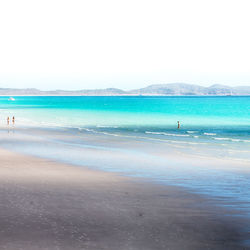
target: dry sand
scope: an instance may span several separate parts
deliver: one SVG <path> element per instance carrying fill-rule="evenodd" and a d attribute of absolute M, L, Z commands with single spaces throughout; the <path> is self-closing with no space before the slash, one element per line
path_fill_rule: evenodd
<path fill-rule="evenodd" d="M 249 249 L 241 244 L 243 240 L 247 240 L 247 234 L 241 231 L 246 221 L 240 219 L 233 216 L 225 216 L 225 209 L 212 206 L 212 202 L 197 195 L 189 193 L 184 190 L 169 186 L 163 186 L 146 182 L 133 178 L 122 177 L 117 175 L 58 163 L 47 160 L 21 155 L 0 149 L 0 249 L 14 250 L 19 249 L 27 250 L 46 249 L 50 250 L 63 249 L 73 250 L 78 249 L 115 250 L 144 249 L 174 249 L 178 250 L 193 249 Z"/>

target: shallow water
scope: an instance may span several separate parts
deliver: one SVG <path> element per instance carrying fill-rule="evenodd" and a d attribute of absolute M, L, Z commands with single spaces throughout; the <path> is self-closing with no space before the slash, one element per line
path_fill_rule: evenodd
<path fill-rule="evenodd" d="M 194 192 L 212 196 L 221 204 L 239 209 L 250 216 L 250 97 L 15 97 L 15 101 L 10 101 L 5 97 L 0 97 L 0 106 L 3 125 L 7 116 L 16 115 L 16 126 L 2 129 L 0 145 L 16 151 L 83 166 L 109 171 L 122 173 L 128 175 L 147 178 L 160 183 L 182 186 Z M 181 121 L 181 129 L 177 129 L 177 120 Z"/>
<path fill-rule="evenodd" d="M 184 187 L 193 192 L 211 196 L 218 200 L 218 203 L 224 206 L 233 207 L 250 217 L 250 163 L 237 160 L 229 160 L 224 158 L 216 157 L 198 156 L 187 153 L 187 149 L 184 147 L 185 150 L 171 146 L 163 141 L 157 141 L 138 138 L 125 137 L 121 137 L 99 134 L 95 134 L 85 131 L 77 132 L 71 129 L 30 129 L 12 130 L 8 132 L 7 130 L 1 131 L 1 139 L 0 146 L 12 150 L 23 153 L 81 166 L 86 166 L 95 169 L 121 173 L 130 176 L 145 178 L 162 184 L 173 185 Z"/>
<path fill-rule="evenodd" d="M 203 147 L 205 152 L 214 154 L 213 148 L 217 150 L 217 154 L 225 157 L 234 158 L 238 158 L 244 160 L 250 160 L 250 97 L 228 96 L 222 97 L 16 97 L 13 102 L 7 97 L 0 97 L 0 108 L 2 116 L 2 125 L 6 122 L 6 117 L 15 115 L 17 124 L 27 126 L 62 127 L 75 128 L 91 132 L 115 136 L 146 137 L 153 140 L 162 140 L 180 147 L 180 146 L 197 145 L 198 148 Z M 177 121 L 181 122 L 181 129 L 177 129 Z"/>

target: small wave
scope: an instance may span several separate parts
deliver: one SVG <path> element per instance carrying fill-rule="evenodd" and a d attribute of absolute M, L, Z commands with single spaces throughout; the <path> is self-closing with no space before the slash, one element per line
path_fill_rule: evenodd
<path fill-rule="evenodd" d="M 250 142 L 250 140 L 238 139 L 231 139 L 231 141 L 238 142 Z"/>
<path fill-rule="evenodd" d="M 229 138 L 223 138 L 213 137 L 213 139 L 218 140 L 232 141 L 235 142 L 250 142 L 250 140 L 237 139 Z"/>
<path fill-rule="evenodd" d="M 196 131 L 188 131 L 186 132 L 192 134 L 198 132 Z"/>
<path fill-rule="evenodd" d="M 97 134 L 101 134 L 115 136 L 119 136 L 121 135 L 106 132 L 98 131 L 92 129 L 86 128 L 78 128 L 78 130 L 82 131 L 83 130 L 89 132 L 96 133 Z"/>
<path fill-rule="evenodd" d="M 205 145 L 208 143 L 199 142 L 195 142 L 181 141 L 177 141 L 171 140 L 167 142 L 178 144 L 182 144 L 195 145 Z"/>
<path fill-rule="evenodd" d="M 215 133 L 206 133 L 205 131 L 204 135 L 210 135 L 215 136 L 217 134 Z"/>
<path fill-rule="evenodd" d="M 189 135 L 183 134 L 173 134 L 162 132 L 157 132 L 145 131 L 146 134 L 153 134 L 160 135 L 173 136 L 188 137 L 189 137 Z"/>
<path fill-rule="evenodd" d="M 208 143 L 203 143 L 199 142 L 201 143 L 197 142 L 187 142 L 187 144 L 194 145 L 206 145 Z"/>
<path fill-rule="evenodd" d="M 174 136 L 178 136 L 185 137 L 189 137 L 189 135 L 181 134 L 169 134 L 167 135 Z"/>
<path fill-rule="evenodd" d="M 250 142 L 250 140 L 241 140 L 244 142 Z"/>
<path fill-rule="evenodd" d="M 88 132 L 92 132 L 96 133 L 98 132 L 92 129 L 84 128 L 78 128 L 78 130 L 82 131 L 83 130 Z"/>
<path fill-rule="evenodd" d="M 146 134 L 160 134 L 158 135 L 162 134 L 166 134 L 162 132 L 157 132 L 145 131 Z"/>
<path fill-rule="evenodd" d="M 103 132 L 98 132 L 98 133 L 106 135 L 116 136 L 120 136 L 121 135 L 111 133 Z"/>
<path fill-rule="evenodd" d="M 98 128 L 118 128 L 118 126 L 110 126 L 100 125 L 95 126 Z"/>
<path fill-rule="evenodd" d="M 213 137 L 213 139 L 218 140 L 231 140 L 231 138 L 225 138 Z"/>

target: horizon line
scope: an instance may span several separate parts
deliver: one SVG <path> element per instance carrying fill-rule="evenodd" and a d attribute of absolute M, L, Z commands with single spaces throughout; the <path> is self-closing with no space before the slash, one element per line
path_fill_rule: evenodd
<path fill-rule="evenodd" d="M 154 84 L 145 85 L 144 87 L 125 90 L 121 88 L 111 87 L 101 88 L 97 88 L 73 89 L 49 89 L 43 90 L 39 88 L 33 87 L 20 88 L 12 87 L 0 87 L 0 90 L 33 90 L 31 89 L 36 90 L 43 92 L 58 91 L 72 92 L 76 92 L 90 90 L 107 90 L 112 89 L 121 90 L 125 92 L 129 92 L 134 90 L 138 90 L 152 86 L 163 85 L 172 85 L 176 84 L 176 85 L 180 84 L 196 86 L 203 88 L 210 88 L 213 86 L 217 86 L 233 88 L 250 87 L 250 83 L 249 85 L 244 85 L 232 86 L 218 83 L 207 86 L 203 86 L 198 84 L 187 83 L 181 82 L 174 82 L 176 83 L 156 84 L 158 83 Z"/>

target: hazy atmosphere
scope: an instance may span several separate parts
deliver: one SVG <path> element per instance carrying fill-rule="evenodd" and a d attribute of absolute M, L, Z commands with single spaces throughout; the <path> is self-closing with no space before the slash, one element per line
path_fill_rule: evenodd
<path fill-rule="evenodd" d="M 57 0 L 33 1 L 29 0 L 19 1 L 0 1 L 0 87 L 5 88 L 18 88 L 35 87 L 43 90 L 56 89 L 87 89 L 113 87 L 125 90 L 144 87 L 150 84 L 158 84 L 178 82 L 183 82 L 208 86 L 215 84 L 225 84 L 233 86 L 250 85 L 249 61 L 250 55 L 250 36 L 248 31 L 250 20 L 249 11 L 250 3 L 246 0 L 228 1 L 224 0 L 200 1 L 196 0 L 158 1 L 137 0 L 119 1 L 112 0 L 102 1 L 97 0 L 85 1 L 62 1 Z"/>
<path fill-rule="evenodd" d="M 244 0 L 45 0 L 0 0 L 0 249 L 11 250 L 197 250 L 205 249 L 222 250 L 241 250 L 250 249 L 250 35 L 250 0 Z"/>

